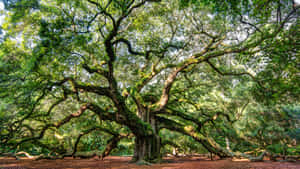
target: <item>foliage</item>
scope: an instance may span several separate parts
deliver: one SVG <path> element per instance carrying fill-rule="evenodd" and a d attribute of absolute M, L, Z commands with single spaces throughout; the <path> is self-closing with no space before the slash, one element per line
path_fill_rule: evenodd
<path fill-rule="evenodd" d="M 65 155 L 80 152 L 103 151 L 102 158 L 110 153 L 121 155 L 134 154 L 134 159 L 139 160 L 155 161 L 160 158 L 160 152 L 171 153 L 173 147 L 185 153 L 202 153 L 211 152 L 221 157 L 234 156 L 236 152 L 253 151 L 253 156 L 262 151 L 267 151 L 277 154 L 297 154 L 299 150 L 299 81 L 299 10 L 290 0 L 268 1 L 230 0 L 226 1 L 188 0 L 169 1 L 165 0 L 104 0 L 100 1 L 88 0 L 33 0 L 6 1 L 5 21 L 1 26 L 3 31 L 0 43 L 0 152 L 11 152 L 26 151 L 33 154 Z"/>

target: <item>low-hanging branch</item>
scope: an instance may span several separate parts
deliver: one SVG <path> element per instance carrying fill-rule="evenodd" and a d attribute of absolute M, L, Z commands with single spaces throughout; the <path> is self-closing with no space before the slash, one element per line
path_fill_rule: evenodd
<path fill-rule="evenodd" d="M 186 127 L 181 124 L 177 123 L 172 120 L 161 117 L 159 117 L 160 125 L 161 130 L 163 128 L 169 129 L 171 131 L 175 131 L 180 133 L 191 137 L 196 141 L 203 145 L 203 147 L 207 149 L 208 151 L 218 155 L 218 156 L 223 157 L 227 157 L 231 155 L 219 147 L 216 146 L 207 141 L 205 137 L 203 136 L 198 132 L 196 132 L 196 129 L 193 129 L 192 126 Z"/>
<path fill-rule="evenodd" d="M 190 128 L 192 127 L 187 128 L 178 123 L 175 122 L 169 119 L 163 118 L 164 117 L 159 117 L 160 121 L 160 127 L 163 128 L 169 129 L 171 131 L 176 131 L 184 135 L 190 136 L 191 137 L 196 141 L 202 144 L 204 148 L 205 148 L 210 152 L 216 154 L 221 157 L 230 157 L 245 158 L 250 160 L 251 161 L 262 161 L 263 157 L 266 155 L 266 151 L 263 151 L 260 155 L 256 157 L 246 154 L 238 152 L 233 152 L 222 147 L 212 139 L 208 136 L 204 136 L 200 133 L 195 130 L 197 129 Z"/>
<path fill-rule="evenodd" d="M 107 141 L 107 144 L 104 151 L 102 153 L 100 158 L 103 160 L 106 157 L 110 154 L 113 149 L 117 148 L 117 146 L 120 140 L 124 138 L 126 138 L 130 135 L 125 135 L 119 134 L 121 135 L 115 135 L 110 139 Z"/>
<path fill-rule="evenodd" d="M 119 136 L 119 134 L 117 132 L 110 130 L 106 128 L 100 127 L 102 126 L 97 126 L 82 132 L 83 133 L 80 133 L 75 142 L 72 154 L 70 154 L 74 157 L 77 151 L 77 148 L 79 143 L 82 136 L 87 135 L 96 130 L 102 131 L 110 134 L 114 136 L 115 138 L 115 136 Z"/>
<path fill-rule="evenodd" d="M 29 137 L 25 138 L 18 142 L 14 145 L 14 149 L 18 146 L 26 142 L 32 141 L 39 140 L 43 138 L 46 131 L 51 128 L 53 127 L 55 128 L 59 128 L 63 125 L 69 122 L 71 119 L 80 117 L 88 108 L 88 105 L 90 104 L 86 104 L 82 106 L 81 106 L 79 110 L 75 113 L 73 113 L 66 117 L 60 121 L 54 124 L 47 124 L 42 128 L 40 134 L 39 132 L 38 136 L 33 137 Z"/>

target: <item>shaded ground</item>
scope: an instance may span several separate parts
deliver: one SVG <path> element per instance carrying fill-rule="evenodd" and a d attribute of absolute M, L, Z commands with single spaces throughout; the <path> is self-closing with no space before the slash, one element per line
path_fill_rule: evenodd
<path fill-rule="evenodd" d="M 18 160 L 18 161 L 12 158 L 0 158 L 0 169 L 300 169 L 300 162 L 288 163 L 290 162 L 272 162 L 268 161 L 264 162 L 233 162 L 230 160 L 223 160 L 211 161 L 204 157 L 182 158 L 167 158 L 165 163 L 161 164 L 154 164 L 150 166 L 140 166 L 135 164 L 129 163 L 131 157 L 120 157 L 112 156 L 103 160 L 103 161 L 95 158 L 93 159 L 75 159 L 69 158 L 61 160 L 43 160 L 35 161 L 27 159 Z"/>

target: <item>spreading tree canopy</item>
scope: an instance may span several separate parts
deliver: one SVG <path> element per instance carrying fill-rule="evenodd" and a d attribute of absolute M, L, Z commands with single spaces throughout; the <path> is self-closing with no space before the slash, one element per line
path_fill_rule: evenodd
<path fill-rule="evenodd" d="M 1 144 L 0 151 L 5 152 L 14 151 L 15 153 L 37 147 L 36 152 L 76 156 L 77 149 L 85 135 L 100 135 L 104 133 L 110 137 L 102 154 L 104 158 L 123 139 L 134 139 L 134 150 L 133 161 L 158 161 L 161 157 L 161 148 L 167 145 L 180 147 L 177 139 L 184 135 L 192 139 L 208 151 L 221 157 L 236 156 L 251 157 L 238 151 L 258 150 L 256 152 L 271 150 L 273 145 L 281 143 L 292 144 L 294 139 L 292 130 L 297 128 L 299 120 L 299 107 L 295 107 L 299 102 L 299 58 L 300 33 L 298 5 L 290 0 L 230 0 L 226 1 L 212 0 L 42 0 L 5 0 L 4 21 L 1 27 L 0 52 L 0 138 Z M 94 139 L 90 142 L 96 150 L 99 139 Z"/>

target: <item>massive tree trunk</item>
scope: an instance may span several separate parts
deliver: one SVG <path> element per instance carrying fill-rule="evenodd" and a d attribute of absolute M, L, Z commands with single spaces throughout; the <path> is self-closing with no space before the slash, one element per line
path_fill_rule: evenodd
<path fill-rule="evenodd" d="M 160 150 L 161 148 L 161 139 L 159 135 L 158 134 L 159 130 L 158 129 L 158 122 L 150 112 L 145 109 L 140 109 L 139 113 L 139 117 L 146 123 L 150 124 L 153 131 L 153 134 L 148 136 L 142 136 L 136 135 L 135 140 L 135 148 L 134 152 L 133 161 L 140 162 L 146 161 L 149 162 L 159 162 L 161 158 Z"/>
<path fill-rule="evenodd" d="M 160 150 L 161 146 L 160 142 L 160 138 L 157 134 L 147 137 L 138 137 L 138 135 L 135 139 L 135 149 L 133 159 L 133 161 L 140 162 L 140 161 L 155 162 L 159 162 L 161 158 Z"/>

